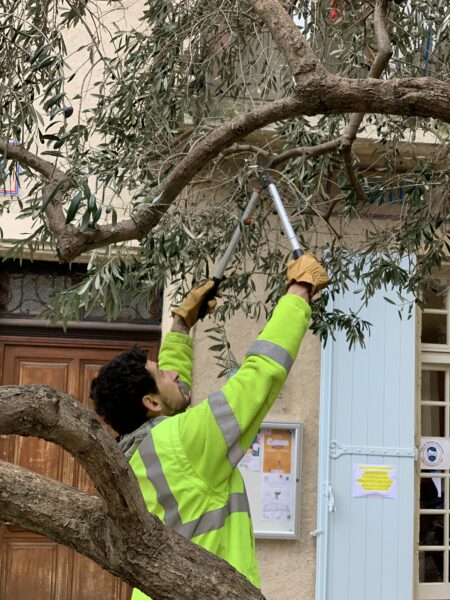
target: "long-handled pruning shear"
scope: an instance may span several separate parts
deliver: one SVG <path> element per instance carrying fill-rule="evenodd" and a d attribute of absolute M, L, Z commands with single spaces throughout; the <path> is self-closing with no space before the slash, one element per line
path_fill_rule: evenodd
<path fill-rule="evenodd" d="M 215 273 L 212 278 L 214 282 L 214 286 L 206 296 L 199 317 L 201 320 L 206 314 L 207 302 L 216 296 L 220 284 L 224 277 L 224 274 L 231 257 L 241 237 L 245 224 L 248 220 L 259 197 L 264 190 L 268 190 L 272 198 L 283 228 L 291 246 L 294 260 L 301 257 L 303 252 L 290 221 L 277 188 L 268 173 L 272 160 L 260 169 L 258 181 L 259 185 L 254 190 L 244 210 L 242 215 L 222 258 L 217 266 Z"/>
<path fill-rule="evenodd" d="M 220 261 L 212 278 L 216 284 L 214 290 L 216 292 L 218 288 L 230 259 L 241 237 L 245 222 L 248 220 L 259 197 L 264 190 L 268 190 L 272 198 L 283 228 L 291 246 L 294 260 L 298 258 L 304 253 L 294 231 L 277 188 L 270 176 L 268 170 L 271 164 L 270 162 L 260 170 L 259 177 L 259 185 L 253 192 L 244 210 L 239 223 L 236 228 L 221 260 Z"/>

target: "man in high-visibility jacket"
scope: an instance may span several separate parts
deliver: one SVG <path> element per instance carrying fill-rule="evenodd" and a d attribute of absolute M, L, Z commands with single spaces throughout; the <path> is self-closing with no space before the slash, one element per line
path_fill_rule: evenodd
<path fill-rule="evenodd" d="M 213 310 L 215 301 L 208 300 L 213 284 L 212 280 L 191 291 L 180 306 L 173 310 L 174 322 L 171 332 L 165 336 L 157 362 L 147 361 L 144 351 L 135 348 L 116 357 L 101 369 L 91 388 L 91 396 L 97 411 L 119 434 L 119 442 L 137 478 L 149 511 L 155 514 L 168 526 L 228 562 L 259 588 L 260 583 L 251 518 L 243 480 L 237 465 L 251 444 L 265 416 L 276 399 L 296 357 L 310 318 L 309 298 L 329 283 L 327 275 L 312 254 L 288 263 L 288 291 L 280 300 L 262 332 L 250 347 L 240 369 L 218 390 L 194 407 L 189 409 L 193 345 L 188 331 L 197 320 L 202 309 Z M 135 589 L 131 600 L 145 600 L 147 596 Z"/>

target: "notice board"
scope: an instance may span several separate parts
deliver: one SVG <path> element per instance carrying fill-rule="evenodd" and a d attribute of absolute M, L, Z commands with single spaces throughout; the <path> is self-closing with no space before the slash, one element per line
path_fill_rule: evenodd
<path fill-rule="evenodd" d="M 244 479 L 248 495 L 255 538 L 290 539 L 298 539 L 300 526 L 299 519 L 300 508 L 301 462 L 303 424 L 296 422 L 280 422 L 264 421 L 250 448 L 238 465 Z"/>

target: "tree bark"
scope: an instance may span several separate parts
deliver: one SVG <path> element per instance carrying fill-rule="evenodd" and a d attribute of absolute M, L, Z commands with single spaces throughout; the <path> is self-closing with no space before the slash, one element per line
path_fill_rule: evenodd
<path fill-rule="evenodd" d="M 157 517 L 148 513 L 136 480 L 128 464 L 111 435 L 100 425 L 94 413 L 71 397 L 45 386 L 0 386 L 0 435 L 13 434 L 39 437 L 58 444 L 71 453 L 88 472 L 101 496 L 95 497 L 14 465 L 0 461 L 0 520 L 9 521 L 70 547 L 98 563 L 102 567 L 157 600 L 217 599 L 222 600 L 263 600 L 264 596 L 229 564 L 165 527 Z"/>

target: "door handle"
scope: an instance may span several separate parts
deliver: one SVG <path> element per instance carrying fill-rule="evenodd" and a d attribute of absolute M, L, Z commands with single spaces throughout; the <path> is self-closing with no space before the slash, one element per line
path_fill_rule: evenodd
<path fill-rule="evenodd" d="M 334 498 L 333 485 L 328 483 L 326 495 L 328 498 L 328 511 L 331 512 L 335 512 L 336 510 L 335 497 Z"/>

